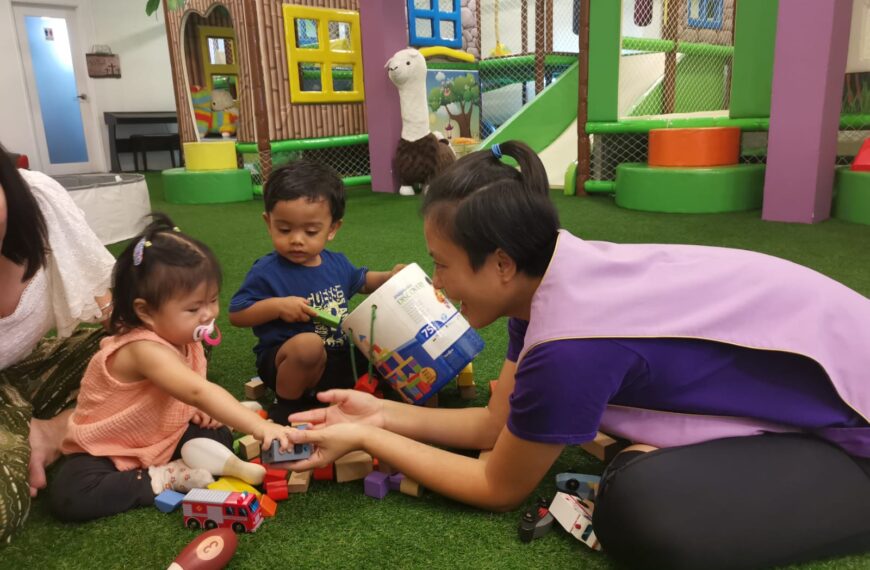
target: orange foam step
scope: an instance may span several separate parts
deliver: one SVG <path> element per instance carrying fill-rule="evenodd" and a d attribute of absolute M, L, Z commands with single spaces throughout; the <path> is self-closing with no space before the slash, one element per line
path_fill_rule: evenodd
<path fill-rule="evenodd" d="M 739 162 L 741 133 L 738 127 L 710 127 L 701 128 L 652 129 L 649 133 L 649 144 L 648 165 L 656 167 L 711 167 L 735 165 Z"/>

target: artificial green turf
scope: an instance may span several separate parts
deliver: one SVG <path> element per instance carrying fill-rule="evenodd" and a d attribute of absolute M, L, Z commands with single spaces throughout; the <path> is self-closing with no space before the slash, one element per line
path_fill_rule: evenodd
<path fill-rule="evenodd" d="M 516 528 L 521 513 L 489 514 L 428 493 L 418 499 L 393 492 L 381 501 L 364 496 L 361 481 L 343 484 L 313 481 L 309 492 L 280 503 L 277 518 L 267 520 L 255 534 L 242 536 L 231 568 L 466 568 L 614 568 L 611 563 L 559 529 L 528 545 L 517 540 Z M 870 295 L 870 227 L 832 220 L 812 226 L 760 222 L 759 212 L 699 216 L 637 213 L 617 208 L 608 197 L 570 198 L 554 192 L 564 227 L 585 238 L 622 242 L 658 242 L 709 244 L 758 250 L 808 265 L 845 283 L 865 295 Z M 87 524 L 61 524 L 50 517 L 44 495 L 36 500 L 26 527 L 0 554 L 0 566 L 7 568 L 164 568 L 195 534 L 183 527 L 181 513 L 165 514 L 148 507 Z M 395 263 L 417 261 L 427 272 L 431 272 L 418 211 L 419 198 L 379 195 L 360 188 L 350 190 L 346 219 L 331 247 L 346 253 L 354 263 L 387 270 Z M 222 262 L 225 276 L 221 304 L 225 308 L 253 260 L 271 249 L 261 217 L 262 202 L 207 206 L 181 206 L 164 203 L 158 177 L 150 177 L 154 209 L 168 212 L 182 229 L 211 245 Z M 224 313 L 219 320 L 224 336 L 210 363 L 209 377 L 241 399 L 243 383 L 255 373 L 252 349 L 254 338 L 249 330 L 231 328 Z M 497 375 L 506 346 L 505 322 L 501 320 L 480 332 L 488 346 L 474 364 L 479 396 L 474 404 L 483 405 L 488 394 L 487 381 Z M 552 475 L 572 468 L 598 474 L 603 466 L 576 448 L 566 450 L 536 493 L 550 498 L 556 490 Z M 870 555 L 809 564 L 799 568 L 870 568 Z M 441 393 L 441 406 L 464 406 L 452 385 Z M 110 249 L 117 254 L 121 248 L 118 244 Z"/>

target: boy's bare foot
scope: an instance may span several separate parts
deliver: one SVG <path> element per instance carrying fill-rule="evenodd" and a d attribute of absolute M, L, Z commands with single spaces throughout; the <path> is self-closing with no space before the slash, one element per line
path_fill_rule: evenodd
<path fill-rule="evenodd" d="M 29 467 L 29 484 L 31 497 L 35 497 L 40 489 L 45 488 L 47 484 L 45 468 L 56 460 L 60 455 L 60 446 L 66 434 L 67 424 L 73 410 L 69 409 L 49 420 L 31 419 L 29 441 L 31 448 Z"/>

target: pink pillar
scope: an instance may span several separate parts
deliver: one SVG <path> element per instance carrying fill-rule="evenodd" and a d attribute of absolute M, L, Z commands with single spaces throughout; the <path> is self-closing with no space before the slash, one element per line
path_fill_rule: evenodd
<path fill-rule="evenodd" d="M 838 129 L 847 56 L 852 6 L 852 0 L 779 0 L 772 91 L 768 154 L 764 194 L 763 219 L 770 221 L 812 223 L 826 220 L 830 214 Z"/>
<path fill-rule="evenodd" d="M 369 147 L 373 190 L 380 192 L 397 192 L 399 185 L 398 179 L 392 168 L 392 162 L 401 134 L 402 127 L 398 91 L 389 79 L 384 66 L 389 58 L 397 51 L 407 47 L 408 40 L 406 15 L 404 5 L 396 0 L 364 0 L 359 2 L 359 8 L 362 39 L 366 117 L 369 135 Z"/>

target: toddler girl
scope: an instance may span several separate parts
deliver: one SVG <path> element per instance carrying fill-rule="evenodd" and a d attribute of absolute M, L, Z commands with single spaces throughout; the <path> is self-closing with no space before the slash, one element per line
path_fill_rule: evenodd
<path fill-rule="evenodd" d="M 121 253 L 113 271 L 114 307 L 110 322 L 111 337 L 106 338 L 85 372 L 77 405 L 61 450 L 69 455 L 50 486 L 52 509 L 61 520 L 82 521 L 116 514 L 138 506 L 152 505 L 155 496 L 165 489 L 183 491 L 208 485 L 214 479 L 205 469 L 190 469 L 179 458 L 182 445 L 192 438 L 214 439 L 230 449 L 233 437 L 223 423 L 255 436 L 268 448 L 272 440 L 279 439 L 283 450 L 288 445 L 287 428 L 268 422 L 239 403 L 229 392 L 205 379 L 206 359 L 200 339 L 214 330 L 214 321 L 217 315 L 221 270 L 213 253 L 205 244 L 180 232 L 166 215 L 154 214 L 152 223 Z"/>

